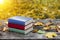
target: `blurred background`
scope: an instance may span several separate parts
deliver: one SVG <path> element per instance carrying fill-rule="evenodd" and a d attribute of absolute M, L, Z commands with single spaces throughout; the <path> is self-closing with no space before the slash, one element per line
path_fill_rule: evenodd
<path fill-rule="evenodd" d="M 9 18 L 10 17 L 18 15 L 19 16 L 31 17 L 35 19 L 44 19 L 48 18 L 55 19 L 59 19 L 60 17 L 60 0 L 0 0 L 0 20 L 5 20 Z"/>

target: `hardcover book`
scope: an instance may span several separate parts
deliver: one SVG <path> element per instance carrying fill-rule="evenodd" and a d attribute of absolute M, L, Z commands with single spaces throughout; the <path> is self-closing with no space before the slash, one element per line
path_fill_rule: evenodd
<path fill-rule="evenodd" d="M 13 28 L 20 29 L 21 30 L 25 30 L 33 26 L 33 23 L 29 23 L 31 24 L 25 26 L 16 24 L 10 23 L 8 23 L 8 27 Z"/>
<path fill-rule="evenodd" d="M 26 34 L 32 31 L 33 29 L 33 27 L 30 28 L 26 30 L 21 30 L 13 28 L 9 28 L 9 31 L 15 32 L 19 33 Z"/>
<path fill-rule="evenodd" d="M 11 23 L 23 25 L 27 25 L 32 22 L 33 22 L 33 19 L 31 18 L 24 17 L 20 16 L 16 16 L 8 19 L 8 23 Z"/>

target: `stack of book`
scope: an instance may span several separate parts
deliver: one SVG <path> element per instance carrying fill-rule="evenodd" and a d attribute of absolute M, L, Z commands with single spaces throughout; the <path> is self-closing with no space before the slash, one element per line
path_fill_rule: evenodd
<path fill-rule="evenodd" d="M 8 23 L 9 31 L 11 31 L 21 33 L 26 34 L 33 30 L 33 20 L 34 19 L 25 17 L 19 16 L 14 16 L 16 17 L 12 17 L 8 19 Z"/>

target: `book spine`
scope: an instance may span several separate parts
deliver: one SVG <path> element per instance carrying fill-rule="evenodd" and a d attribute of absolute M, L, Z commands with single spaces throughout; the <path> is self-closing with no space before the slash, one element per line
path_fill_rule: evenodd
<path fill-rule="evenodd" d="M 17 29 L 11 28 L 9 28 L 9 31 L 14 32 L 21 33 L 25 34 L 25 32 L 26 31 Z"/>
<path fill-rule="evenodd" d="M 13 28 L 20 29 L 21 30 L 25 30 L 25 26 L 20 25 L 16 24 L 8 23 L 8 27 Z"/>
<path fill-rule="evenodd" d="M 25 27 L 25 22 L 20 21 L 18 20 L 8 19 L 8 23 L 19 24 L 20 25 L 24 25 Z"/>
<path fill-rule="evenodd" d="M 14 32 L 25 34 L 26 34 L 32 31 L 33 30 L 32 26 L 30 29 L 26 30 L 21 30 L 13 28 L 9 28 L 9 31 Z"/>

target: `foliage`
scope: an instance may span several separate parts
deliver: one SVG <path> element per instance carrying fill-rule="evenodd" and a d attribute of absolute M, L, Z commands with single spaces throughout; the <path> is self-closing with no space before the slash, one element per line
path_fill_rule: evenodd
<path fill-rule="evenodd" d="M 10 3 L 9 1 L 9 4 L 5 5 L 5 7 L 1 8 L 0 6 L 0 19 L 8 19 L 9 17 L 18 15 L 21 16 L 31 17 L 35 19 L 41 19 L 50 18 L 55 19 L 56 18 L 60 18 L 60 0 L 9 0 L 13 2 Z M 1 10 L 2 10 L 2 11 L 1 12 Z"/>

